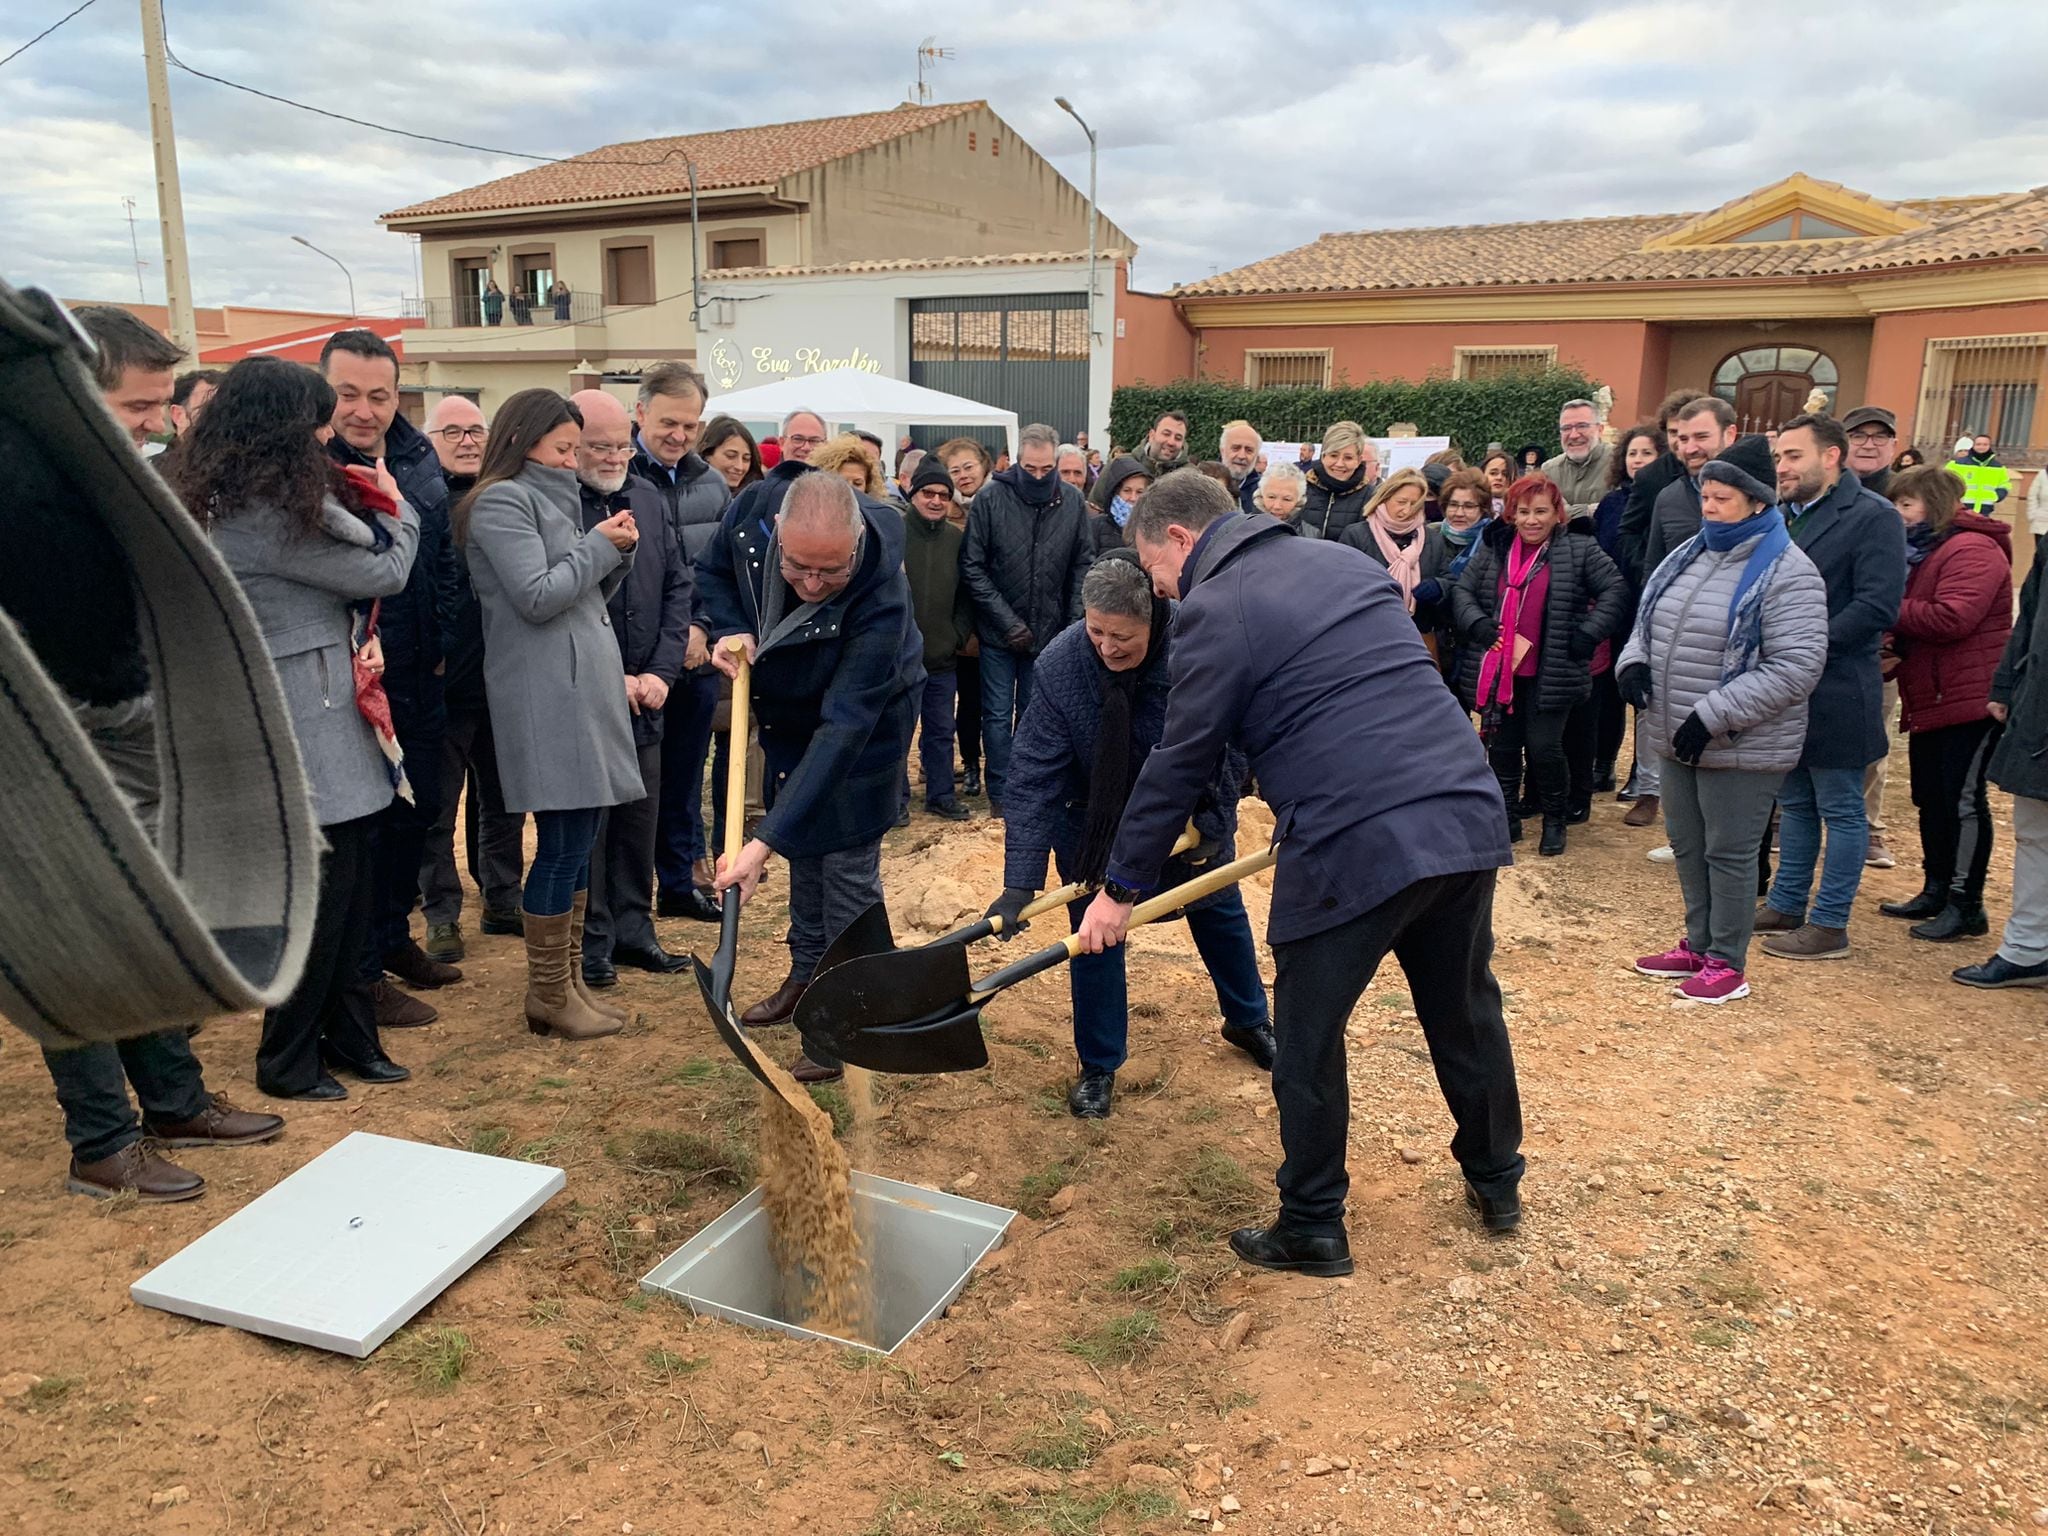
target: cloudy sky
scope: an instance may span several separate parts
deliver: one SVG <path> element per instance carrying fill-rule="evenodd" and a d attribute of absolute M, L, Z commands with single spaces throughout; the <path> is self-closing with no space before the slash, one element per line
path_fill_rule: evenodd
<path fill-rule="evenodd" d="M 785 0 L 584 5 L 367 0 L 317 8 L 269 0 L 165 0 L 171 48 L 187 65 L 337 112 L 492 147 L 565 155 L 619 140 L 886 108 L 908 94 L 917 42 L 929 32 L 958 55 L 934 70 L 935 100 L 984 99 L 1077 185 L 1086 187 L 1086 142 L 1050 98 L 1064 91 L 1100 132 L 1102 207 L 1139 242 L 1141 287 L 1195 279 L 1338 229 L 1701 209 L 1798 169 L 1887 197 L 2016 190 L 2048 179 L 2048 5 L 2011 0 L 1812 0 L 1793 8 L 1771 0 L 1389 4 L 1379 0 L 1042 0 L 1034 6 Z M 349 265 L 363 311 L 390 314 L 417 286 L 410 243 L 377 227 L 379 213 L 520 168 L 525 162 L 410 141 L 250 97 L 174 70 L 171 77 L 197 302 L 342 307 L 342 274 L 289 239 L 299 233 Z M 0 71 L 0 275 L 76 298 L 134 297 L 136 270 L 122 198 L 135 198 L 146 294 L 162 299 L 145 89 L 135 0 L 102 0 Z M 10 0 L 0 11 L 0 55 L 67 11 L 77 0 Z"/>

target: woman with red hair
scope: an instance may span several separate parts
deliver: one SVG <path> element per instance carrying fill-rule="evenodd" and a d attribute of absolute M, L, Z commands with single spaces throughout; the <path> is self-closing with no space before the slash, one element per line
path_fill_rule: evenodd
<path fill-rule="evenodd" d="M 1590 662 L 1600 642 L 1621 630 L 1627 616 L 1627 586 L 1617 567 L 1598 545 L 1588 517 L 1567 521 L 1563 495 L 1554 482 L 1540 473 L 1522 476 L 1508 488 L 1502 517 L 1487 528 L 1451 595 L 1454 628 L 1462 645 L 1458 687 L 1467 708 L 1479 714 L 1492 765 L 1505 798 L 1510 840 L 1519 840 L 1522 826 L 1516 812 L 1525 749 L 1544 818 L 1540 854 L 1561 855 L 1566 845 L 1568 774 L 1563 738 L 1568 714 L 1591 693 Z"/>

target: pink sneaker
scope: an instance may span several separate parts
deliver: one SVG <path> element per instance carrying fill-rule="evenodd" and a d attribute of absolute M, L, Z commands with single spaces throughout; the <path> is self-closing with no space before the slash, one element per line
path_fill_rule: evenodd
<path fill-rule="evenodd" d="M 1708 957 L 1699 973 L 1675 988 L 1676 995 L 1687 1000 L 1717 1005 L 1747 997 L 1750 991 L 1743 973 L 1714 958 Z"/>
<path fill-rule="evenodd" d="M 1664 953 L 1640 957 L 1635 962 L 1635 969 L 1643 975 L 1659 978 L 1688 979 L 1700 973 L 1709 963 L 1706 958 L 1692 950 L 1687 940 L 1681 939 L 1674 948 Z"/>

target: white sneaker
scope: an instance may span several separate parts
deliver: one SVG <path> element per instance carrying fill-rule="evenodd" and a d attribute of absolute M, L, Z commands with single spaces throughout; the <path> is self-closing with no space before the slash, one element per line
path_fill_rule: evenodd
<path fill-rule="evenodd" d="M 1650 861 L 1669 863 L 1675 861 L 1675 854 L 1670 844 L 1664 844 L 1650 850 L 1646 856 Z"/>

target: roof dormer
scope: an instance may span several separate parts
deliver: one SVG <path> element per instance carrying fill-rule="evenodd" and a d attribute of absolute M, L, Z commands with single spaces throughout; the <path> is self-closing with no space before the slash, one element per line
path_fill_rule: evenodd
<path fill-rule="evenodd" d="M 1644 242 L 1644 250 L 1683 249 L 1737 244 L 1871 238 L 1907 233 L 1927 227 L 1925 222 L 1905 214 L 1898 207 L 1836 184 L 1795 173 L 1778 182 L 1731 201 Z"/>

